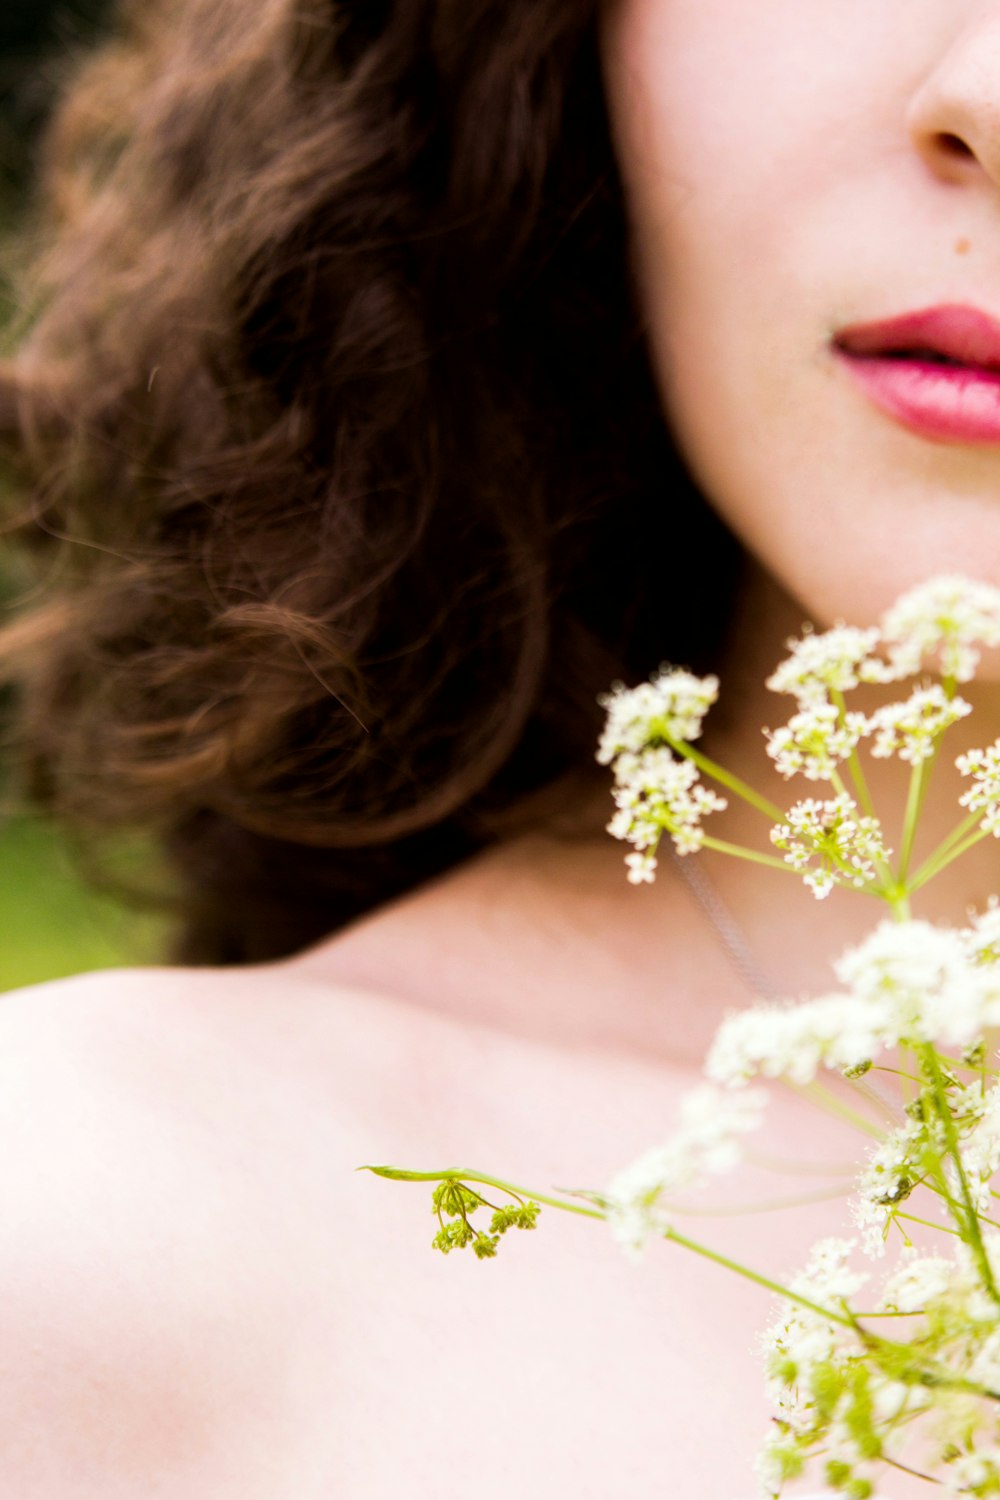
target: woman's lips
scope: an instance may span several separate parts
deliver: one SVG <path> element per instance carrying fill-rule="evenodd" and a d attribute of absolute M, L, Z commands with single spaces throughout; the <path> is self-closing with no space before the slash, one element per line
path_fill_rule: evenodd
<path fill-rule="evenodd" d="M 833 341 L 833 350 L 868 398 L 885 413 L 922 437 L 941 442 L 1000 445 L 1000 323 L 978 310 L 963 306 L 942 306 L 911 313 L 888 321 L 848 327 L 838 332 Z"/>

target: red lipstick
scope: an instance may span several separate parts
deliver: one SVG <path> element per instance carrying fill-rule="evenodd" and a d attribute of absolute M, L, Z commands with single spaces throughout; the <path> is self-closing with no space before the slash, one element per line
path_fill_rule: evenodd
<path fill-rule="evenodd" d="M 864 393 L 876 407 L 908 429 L 924 437 L 939 442 L 1000 445 L 1000 323 L 972 306 L 948 305 L 914 312 L 882 322 L 855 325 L 838 331 L 833 340 L 834 351 Z"/>

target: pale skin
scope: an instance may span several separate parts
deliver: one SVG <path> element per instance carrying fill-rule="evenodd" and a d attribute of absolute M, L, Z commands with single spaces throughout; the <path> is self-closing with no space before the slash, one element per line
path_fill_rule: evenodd
<path fill-rule="evenodd" d="M 626 1263 L 601 1226 L 551 1213 L 491 1264 L 430 1253 L 429 1193 L 354 1173 L 361 1162 L 477 1167 L 541 1189 L 597 1187 L 664 1131 L 723 1011 L 751 999 L 684 883 L 669 866 L 652 889 L 628 888 L 602 797 L 581 809 L 573 838 L 541 828 L 290 962 L 231 972 L 161 970 L 92 977 L 5 997 L 0 1026 L 0 1490 L 22 1500 L 319 1500 L 521 1495 L 750 1500 L 752 1456 L 766 1420 L 753 1337 L 770 1315 L 766 1297 L 672 1247 L 653 1247 L 641 1270 Z M 722 670 L 733 708 L 711 749 L 748 778 L 767 780 L 759 727 L 783 711 L 756 687 L 802 619 L 870 621 L 904 587 L 944 568 L 1000 581 L 1000 450 L 922 440 L 877 413 L 835 369 L 827 345 L 833 326 L 939 302 L 970 302 L 1000 317 L 1000 3 L 927 0 L 620 0 L 604 30 L 609 96 L 634 229 L 637 269 L 667 412 L 711 500 L 758 559 Z M 822 909 L 789 878 L 714 859 L 709 868 L 768 980 L 791 993 L 826 986 L 826 961 L 878 913 L 837 895 Z M 834 1189 L 856 1139 L 794 1095 L 779 1096 L 753 1172 L 728 1195 L 753 1203 Z M 843 1222 L 837 1201 L 731 1217 L 691 1217 L 688 1231 L 774 1276 L 795 1268 L 814 1238 Z M 998 884 L 992 841 L 936 890 L 925 914 L 953 919 Z M 977 691 L 976 743 L 1000 734 L 996 689 Z M 727 834 L 760 842 L 751 814 L 735 813 Z M 888 1500 L 933 1492 L 899 1475 Z M 901 790 L 886 779 L 883 797 L 898 815 Z"/>

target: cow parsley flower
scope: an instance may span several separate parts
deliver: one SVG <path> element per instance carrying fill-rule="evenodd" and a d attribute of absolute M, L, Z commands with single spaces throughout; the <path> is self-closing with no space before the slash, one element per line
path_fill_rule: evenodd
<path fill-rule="evenodd" d="M 960 1150 L 963 1167 L 978 1213 L 989 1214 L 992 1203 L 992 1179 L 1000 1169 L 1000 1085 L 995 1084 L 986 1090 L 977 1084 L 960 1091 L 951 1098 L 951 1110 L 960 1134 Z"/>
<path fill-rule="evenodd" d="M 871 1005 L 874 1023 L 887 1047 L 902 1041 L 914 1045 L 933 1042 L 964 1049 L 976 1043 L 987 1029 L 1000 1023 L 1000 971 L 970 961 L 967 940 L 960 930 L 941 928 L 920 920 L 901 922 L 886 920 L 867 939 L 841 956 L 834 965 L 837 976 L 858 999 Z"/>
<path fill-rule="evenodd" d="M 971 915 L 969 927 L 962 929 L 961 935 L 970 961 L 976 964 L 1000 964 L 1000 900 L 995 896 L 991 896 L 985 909 L 981 913 Z"/>
<path fill-rule="evenodd" d="M 667 741 L 690 742 L 700 737 L 704 716 L 718 698 L 719 680 L 713 676 L 700 678 L 684 670 L 664 668 L 648 682 L 630 689 L 619 683 L 597 700 L 606 710 L 606 723 L 599 741 L 597 760 L 602 764 L 610 764 L 623 753 L 637 753 L 649 746 L 661 745 Z"/>
<path fill-rule="evenodd" d="M 948 1295 L 955 1286 L 956 1268 L 954 1261 L 940 1256 L 919 1256 L 913 1251 L 905 1254 L 895 1269 L 884 1283 L 876 1305 L 876 1310 L 913 1314 L 923 1312 L 931 1305 Z"/>
<path fill-rule="evenodd" d="M 873 654 L 880 637 L 876 628 L 862 629 L 840 624 L 822 633 L 807 632 L 799 639 L 792 638 L 787 643 L 791 655 L 779 664 L 765 684 L 773 691 L 793 695 L 802 707 L 826 701 L 833 692 L 841 693 L 853 689 L 861 680 L 872 680 L 884 667 Z"/>
<path fill-rule="evenodd" d="M 971 713 L 971 706 L 958 696 L 949 699 L 939 683 L 918 688 L 904 701 L 883 706 L 874 712 L 867 721 L 867 731 L 874 737 L 870 753 L 877 758 L 889 758 L 894 755 L 915 766 L 930 757 L 940 736 L 957 721 Z"/>
<path fill-rule="evenodd" d="M 629 881 L 635 884 L 652 881 L 656 870 L 655 854 L 662 834 L 667 832 L 681 855 L 689 854 L 701 847 L 704 839 L 702 820 L 710 813 L 726 809 L 726 800 L 702 782 L 697 768 L 689 761 L 676 758 L 666 746 L 619 754 L 615 763 L 615 783 L 612 793 L 616 811 L 606 828 L 609 833 L 633 846 L 633 852 L 626 856 Z"/>
<path fill-rule="evenodd" d="M 1000 646 L 1000 588 L 956 575 L 936 577 L 906 593 L 884 614 L 881 626 L 891 662 L 898 675 L 913 675 L 927 657 L 937 654 L 942 675 L 960 682 L 969 681 L 974 675 L 983 647 Z"/>
<path fill-rule="evenodd" d="M 665 1143 L 648 1151 L 616 1175 L 604 1196 L 607 1218 L 613 1236 L 633 1258 L 637 1258 L 649 1237 L 661 1236 L 669 1228 L 670 1216 L 666 1200 L 705 1177 L 723 1174 L 733 1169 L 742 1159 L 741 1137 L 758 1128 L 768 1096 L 760 1089 L 736 1093 L 702 1085 L 681 1098 L 679 1127 Z"/>
<path fill-rule="evenodd" d="M 754 1076 L 785 1079 L 797 1084 L 811 1083 L 821 1067 L 847 1071 L 864 1067 L 883 1046 L 879 1024 L 884 1018 L 880 1010 L 851 995 L 836 994 L 796 1004 L 755 1006 L 727 1016 L 718 1029 L 705 1062 L 706 1076 L 723 1085 L 740 1085 Z"/>
<path fill-rule="evenodd" d="M 851 798 L 843 794 L 829 801 L 806 799 L 789 809 L 786 821 L 773 827 L 770 835 L 772 843 L 784 853 L 785 861 L 794 869 L 805 872 L 803 878 L 818 899 L 823 899 L 838 883 L 860 888 L 877 878 L 877 865 L 885 860 L 889 852 L 885 846 L 880 825 L 875 818 L 862 815 Z"/>
<path fill-rule="evenodd" d="M 981 1496 L 1000 1496 L 1000 1448 L 992 1447 L 988 1449 L 980 1448 L 971 1453 L 960 1453 L 949 1462 L 942 1475 L 945 1496 Z"/>
<path fill-rule="evenodd" d="M 787 725 L 775 731 L 765 731 L 767 738 L 767 751 L 781 775 L 787 778 L 799 774 L 810 780 L 829 780 L 837 766 L 849 758 L 866 732 L 868 722 L 864 714 L 852 712 L 842 718 L 839 710 L 833 703 L 818 701 L 808 704 L 791 717 Z"/>
<path fill-rule="evenodd" d="M 811 1081 L 821 1067 L 850 1072 L 861 1068 L 880 1053 L 904 1043 L 915 1047 L 930 1042 L 965 1049 L 977 1043 L 988 1028 L 1000 1024 L 1000 968 L 975 963 L 969 956 L 967 937 L 960 931 L 937 928 L 923 921 L 884 921 L 863 943 L 845 952 L 833 967 L 847 991 L 788 1005 L 760 1005 L 727 1016 L 719 1028 L 707 1058 L 706 1075 L 721 1084 L 737 1085 L 756 1075 L 786 1078 L 801 1085 Z"/>
<path fill-rule="evenodd" d="M 866 1253 L 875 1257 L 884 1253 L 886 1236 L 897 1207 L 908 1199 L 922 1174 L 919 1158 L 927 1136 L 927 1129 L 922 1121 L 913 1121 L 895 1130 L 870 1153 L 864 1169 L 857 1180 L 857 1195 L 851 1205 L 852 1215 L 861 1232 Z"/>
<path fill-rule="evenodd" d="M 777 1420 L 794 1434 L 807 1435 L 815 1429 L 821 1385 L 829 1388 L 831 1375 L 840 1365 L 863 1354 L 863 1343 L 858 1333 L 835 1317 L 826 1317 L 796 1303 L 787 1303 L 762 1338 L 769 1391 Z M 856 1242 L 832 1237 L 815 1243 L 807 1267 L 790 1281 L 789 1290 L 836 1315 L 840 1313 L 869 1279 L 868 1273 L 856 1271 L 849 1261 Z"/>
<path fill-rule="evenodd" d="M 958 757 L 956 764 L 962 776 L 972 778 L 972 786 L 959 797 L 960 804 L 972 811 L 983 811 L 984 815 L 979 826 L 986 832 L 1000 838 L 1000 739 L 986 749 L 975 749 Z"/>

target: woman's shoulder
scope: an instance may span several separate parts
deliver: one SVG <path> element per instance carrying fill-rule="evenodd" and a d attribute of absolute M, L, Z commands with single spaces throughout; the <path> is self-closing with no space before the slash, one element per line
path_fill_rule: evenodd
<path fill-rule="evenodd" d="M 266 976 L 145 969 L 96 974 L 13 992 L 0 999 L 0 1341 L 0 1408 L 18 1420 L 0 1423 L 0 1491 L 65 1500 L 98 1493 L 106 1500 L 155 1489 L 167 1500 L 196 1493 L 252 1500 L 289 1493 L 289 1414 L 280 1391 L 298 1333 L 311 1315 L 336 1319 L 319 1260 L 333 1250 L 338 1194 L 337 1174 L 322 1167 L 347 1153 L 336 1142 L 334 1110 L 324 1138 L 317 1110 L 290 1084 L 279 1093 L 281 1053 L 272 1034 L 269 1068 L 263 1027 L 226 1025 L 225 1012 L 254 1011 L 252 990 L 269 991 Z"/>

